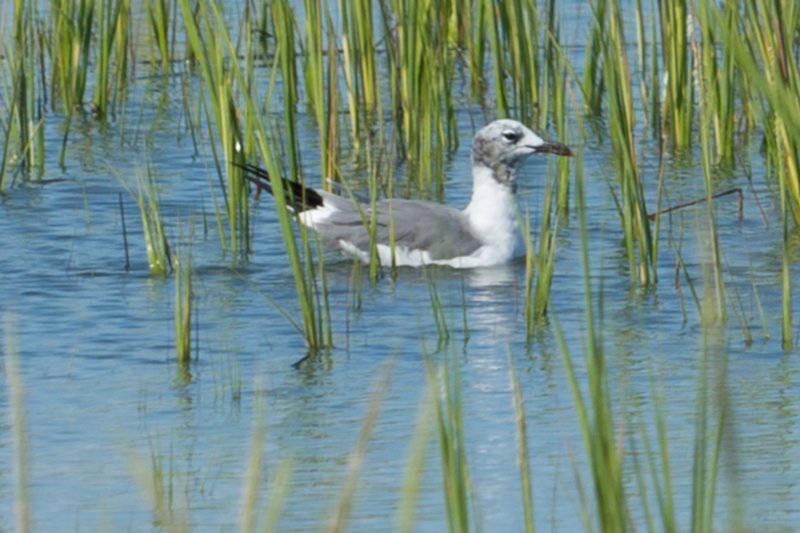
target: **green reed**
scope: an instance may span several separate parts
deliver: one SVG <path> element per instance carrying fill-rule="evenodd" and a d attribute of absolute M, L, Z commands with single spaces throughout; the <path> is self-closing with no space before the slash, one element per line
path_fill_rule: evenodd
<path fill-rule="evenodd" d="M 295 283 L 303 321 L 302 333 L 312 354 L 333 344 L 327 286 L 324 270 L 324 259 L 321 247 L 317 247 L 318 265 L 314 265 L 314 245 L 319 243 L 304 225 L 298 223 L 299 243 L 293 227 L 293 216 L 287 208 L 287 199 L 282 178 L 284 174 L 282 166 L 275 154 L 287 153 L 290 169 L 289 179 L 296 180 L 302 179 L 302 172 L 296 126 L 297 118 L 295 107 L 298 101 L 297 87 L 298 77 L 296 68 L 295 37 L 294 29 L 296 20 L 290 4 L 282 0 L 271 5 L 270 17 L 265 19 L 271 22 L 277 47 L 271 76 L 266 92 L 265 108 L 269 109 L 277 80 L 276 74 L 280 71 L 283 88 L 283 117 L 279 134 L 268 134 L 262 115 L 255 84 L 247 84 L 244 78 L 252 79 L 251 73 L 242 73 L 231 43 L 227 41 L 231 54 L 229 59 L 235 79 L 243 86 L 247 86 L 247 91 L 242 92 L 243 106 L 241 113 L 246 122 L 244 149 L 245 154 L 260 154 L 271 183 L 282 236 Z M 317 32 L 321 26 L 315 26 Z"/>
<path fill-rule="evenodd" d="M 593 482 L 598 527 L 603 531 L 625 531 L 629 529 L 630 519 L 624 484 L 622 451 L 616 437 L 617 428 L 615 424 L 601 331 L 598 326 L 602 317 L 595 317 L 595 309 L 603 306 L 596 301 L 591 281 L 590 264 L 588 246 L 587 212 L 582 161 L 578 159 L 576 166 L 576 211 L 578 215 L 581 239 L 581 259 L 584 288 L 585 327 L 584 358 L 587 390 L 584 397 L 573 361 L 560 327 L 556 322 L 556 334 L 561 346 L 562 357 L 566 370 Z"/>
<path fill-rule="evenodd" d="M 658 30 L 656 22 L 657 16 L 654 9 L 650 10 L 650 19 L 646 25 L 643 0 L 636 0 L 635 10 L 639 83 L 639 92 L 642 109 L 642 117 L 650 128 L 653 137 L 658 137 L 661 124 L 659 119 L 660 107 L 660 93 L 661 89 L 659 75 L 659 45 Z M 654 2 L 650 1 L 651 8 Z"/>
<path fill-rule="evenodd" d="M 390 369 L 382 370 L 382 375 L 377 381 L 376 388 L 371 397 L 367 411 L 363 418 L 361 429 L 359 433 L 355 448 L 348 459 L 346 480 L 341 490 L 339 500 L 332 513 L 327 529 L 331 533 L 342 532 L 346 530 L 346 521 L 353 505 L 358 481 L 367 453 L 368 445 L 378 420 L 383 401 L 390 383 Z"/>
<path fill-rule="evenodd" d="M 728 423 L 729 411 L 727 395 L 727 352 L 719 322 L 716 318 L 717 310 L 713 307 L 714 303 L 706 299 L 704 309 L 702 348 L 698 359 L 698 375 L 697 396 L 695 404 L 695 434 L 693 452 L 692 481 L 692 504 L 691 525 L 692 531 L 713 531 L 713 515 L 725 427 Z M 714 406 L 716 412 L 712 412 L 712 401 L 716 402 Z"/>
<path fill-rule="evenodd" d="M 713 282 L 707 282 L 705 286 L 713 287 L 713 297 L 708 294 L 708 300 L 714 302 L 713 306 L 715 317 L 719 320 L 725 320 L 727 316 L 727 306 L 725 300 L 725 288 L 722 273 L 722 261 L 718 230 L 715 216 L 713 195 L 714 188 L 711 135 L 714 119 L 714 106 L 706 101 L 718 95 L 718 87 L 714 84 L 708 85 L 705 78 L 701 78 L 698 83 L 698 97 L 701 105 L 700 118 L 700 143 L 701 147 L 707 211 L 708 232 L 704 239 L 708 241 L 707 245 L 703 243 L 702 248 L 710 252 L 710 262 Z M 701 61 L 709 59 L 704 55 Z"/>
<path fill-rule="evenodd" d="M 765 141 L 767 165 L 775 175 L 779 186 L 783 228 L 782 309 L 782 337 L 785 347 L 793 343 L 792 308 L 792 285 L 790 271 L 790 236 L 793 232 L 791 221 L 796 226 L 800 224 L 800 71 L 797 48 L 794 42 L 794 30 L 800 20 L 800 8 L 792 2 L 776 1 L 757 7 L 746 3 L 742 16 L 734 24 L 727 22 L 727 12 L 713 9 L 711 3 L 707 6 L 713 17 L 712 21 L 721 31 L 726 52 L 731 54 L 749 89 L 757 99 Z"/>
<path fill-rule="evenodd" d="M 530 217 L 526 215 L 522 220 L 524 235 L 528 237 L 526 244 L 526 259 L 525 316 L 527 336 L 530 341 L 547 311 L 555 267 L 556 246 L 559 220 L 568 214 L 570 185 L 569 161 L 566 157 L 555 160 L 556 174 L 554 182 L 547 180 L 544 195 L 544 202 L 541 207 L 538 252 L 529 238 L 531 234 Z M 569 66 L 565 55 L 558 41 L 557 21 L 555 19 L 555 5 L 552 1 L 548 6 L 547 41 L 544 54 L 546 67 L 545 72 L 545 85 L 541 100 L 543 104 L 540 108 L 540 121 L 544 127 L 549 117 L 555 127 L 557 138 L 562 139 L 567 137 L 569 87 L 567 83 L 567 73 Z"/>
<path fill-rule="evenodd" d="M 584 98 L 584 106 L 587 111 L 594 114 L 599 114 L 602 110 L 603 97 L 605 92 L 605 81 L 603 75 L 603 55 L 605 27 L 605 22 L 607 18 L 607 0 L 594 0 L 591 5 L 593 14 L 592 19 L 591 32 L 587 39 L 585 48 L 583 76 L 581 88 Z"/>
<path fill-rule="evenodd" d="M 240 514 L 240 531 L 255 531 L 255 516 L 257 507 L 258 493 L 263 472 L 264 456 L 263 450 L 266 432 L 264 400 L 262 396 L 257 398 L 254 421 L 255 425 L 250 442 L 250 451 L 248 459 L 248 464 L 243 477 L 242 502 Z"/>
<path fill-rule="evenodd" d="M 530 473 L 528 435 L 523 393 L 518 377 L 514 368 L 514 361 L 510 351 L 508 355 L 509 377 L 512 393 L 517 433 L 517 465 L 520 475 L 520 490 L 522 501 L 524 532 L 533 533 L 535 530 L 532 483 Z"/>
<path fill-rule="evenodd" d="M 430 190 L 434 184 L 441 193 L 445 153 L 455 149 L 459 143 L 454 113 L 452 83 L 456 57 L 450 49 L 450 11 L 453 7 L 450 2 L 433 3 L 421 0 L 384 0 L 382 9 L 392 101 L 394 137 L 409 167 L 407 174 L 419 190 Z"/>
<path fill-rule="evenodd" d="M 547 311 L 555 268 L 555 261 L 558 226 L 558 218 L 555 214 L 554 203 L 554 187 L 549 179 L 544 194 L 544 200 L 540 220 L 538 250 L 531 238 L 532 233 L 528 215 L 522 218 L 523 234 L 526 238 L 525 303 L 525 319 L 527 336 L 530 341 L 537 331 Z"/>
<path fill-rule="evenodd" d="M 276 143 L 267 137 L 263 123 L 254 122 L 258 148 L 269 174 L 274 194 L 275 208 L 277 212 L 283 240 L 294 279 L 303 322 L 301 331 L 312 353 L 320 349 L 329 347 L 333 344 L 327 286 L 324 271 L 323 255 L 320 245 L 318 256 L 319 260 L 318 269 L 314 269 L 312 249 L 313 237 L 305 226 L 299 224 L 299 245 L 293 229 L 293 216 L 287 208 L 287 202 L 282 181 L 280 164 L 271 154 L 275 152 Z M 252 100 L 248 99 L 248 108 L 252 108 Z"/>
<path fill-rule="evenodd" d="M 26 533 L 33 531 L 31 512 L 29 451 L 27 425 L 25 411 L 25 390 L 21 375 L 19 355 L 16 340 L 16 321 L 13 314 L 7 312 L 3 314 L 4 350 L 3 365 L 7 390 L 10 431 L 13 448 L 13 466 L 15 527 L 16 531 Z"/>
<path fill-rule="evenodd" d="M 692 123 L 695 110 L 693 70 L 694 66 L 690 49 L 693 29 L 690 24 L 689 14 L 691 6 L 689 0 L 658 0 L 663 74 L 665 81 L 661 111 L 662 129 L 676 146 L 684 147 L 689 145 L 692 139 Z"/>
<path fill-rule="evenodd" d="M 89 69 L 93 29 L 96 8 L 94 0 L 51 0 L 52 24 L 49 43 L 51 80 L 50 87 L 51 106 L 55 110 L 59 101 L 66 117 L 58 166 L 65 167 L 67 143 L 74 111 L 83 111 Z"/>
<path fill-rule="evenodd" d="M 373 24 L 374 15 L 373 0 L 340 0 L 339 7 L 342 29 L 340 38 L 342 57 L 342 72 L 345 82 L 353 146 L 358 151 L 361 147 L 361 140 L 371 126 L 373 117 L 379 106 L 378 75 L 377 71 L 376 46 Z"/>
<path fill-rule="evenodd" d="M 594 493 L 594 523 L 587 523 L 586 528 L 607 531 L 627 531 L 632 528 L 631 511 L 634 505 L 641 505 L 649 530 L 657 529 L 658 521 L 665 531 L 675 531 L 677 522 L 668 431 L 664 411 L 664 396 L 656 394 L 654 386 L 651 394 L 655 420 L 656 444 L 652 445 L 643 427 L 639 434 L 643 443 L 646 467 L 633 456 L 633 472 L 626 472 L 625 455 L 615 415 L 613 396 L 603 342 L 603 296 L 592 287 L 591 266 L 588 248 L 588 233 L 585 184 L 582 164 L 579 157 L 576 162 L 576 197 L 585 297 L 584 385 L 579 380 L 574 361 L 558 322 L 555 326 L 591 473 L 590 483 Z M 724 337 L 724 322 L 720 320 L 716 296 L 718 267 L 707 260 L 704 271 L 704 298 L 697 299 L 703 338 L 697 361 L 697 381 L 694 420 L 695 426 L 692 459 L 691 531 L 712 531 L 717 482 L 720 473 L 725 429 L 730 424 L 727 394 L 727 358 Z M 655 522 L 647 500 L 648 487 L 654 487 L 658 509 Z M 625 489 L 631 475 L 635 475 L 639 496 L 634 496 Z"/>
<path fill-rule="evenodd" d="M 164 275 L 172 271 L 172 260 L 170 248 L 161 214 L 159 193 L 152 164 L 148 164 L 145 176 L 140 175 L 137 184 L 138 188 L 137 203 L 140 211 L 150 273 Z"/>
<path fill-rule="evenodd" d="M 701 1 L 696 9 L 701 35 L 699 47 L 700 51 L 695 53 L 695 63 L 700 64 L 702 75 L 697 77 L 704 90 L 699 98 L 701 116 L 707 113 L 710 117 L 702 117 L 700 132 L 703 136 L 707 128 L 712 128 L 716 161 L 732 162 L 734 156 L 736 119 L 736 80 L 735 63 L 730 48 L 721 45 L 725 34 L 732 34 L 740 17 L 739 3 L 729 0 L 724 3 L 721 14 L 715 5 L 707 1 Z M 721 22 L 725 25 L 723 30 L 716 26 Z M 703 145 L 707 144 L 711 139 L 701 141 Z"/>
<path fill-rule="evenodd" d="M 82 107 L 87 83 L 92 45 L 92 37 L 97 7 L 93 0 L 51 0 L 51 13 L 52 23 L 51 34 L 52 42 L 50 46 L 51 58 L 51 95 L 53 106 L 58 100 L 67 115 Z"/>
<path fill-rule="evenodd" d="M 320 136 L 321 155 L 320 166 L 323 177 L 333 179 L 337 172 L 337 154 L 338 142 L 336 112 L 338 101 L 338 52 L 335 48 L 335 32 L 327 3 L 324 10 L 322 0 L 305 0 L 304 43 L 302 58 L 304 85 L 310 110 L 314 117 Z M 328 43 L 327 58 L 323 44 L 324 28 L 327 28 Z"/>
<path fill-rule="evenodd" d="M 488 0 L 482 0 L 482 10 L 487 18 L 486 25 L 488 27 L 498 116 L 514 116 L 522 122 L 534 123 L 539 119 L 541 67 L 539 34 L 541 25 L 536 1 L 528 0 L 517 2 L 495 2 Z M 511 84 L 511 97 L 510 102 L 506 92 L 506 84 Z"/>
<path fill-rule="evenodd" d="M 638 166 L 634 134 L 636 118 L 634 108 L 630 72 L 620 7 L 618 0 L 610 0 L 608 5 L 607 34 L 603 50 L 603 65 L 608 97 L 608 118 L 613 158 L 619 184 L 619 195 L 615 197 L 620 214 L 631 276 L 644 286 L 657 282 L 657 260 L 658 242 L 653 237 L 647 212 L 642 176 Z"/>
<path fill-rule="evenodd" d="M 33 6 L 20 0 L 16 0 L 14 6 L 13 37 L 7 48 L 8 52 L 3 62 L 8 65 L 10 85 L 5 87 L 6 99 L 7 115 L 2 122 L 4 131 L 2 153 L 0 157 L 0 193 L 4 190 L 9 180 L 9 165 L 13 164 L 22 170 L 26 176 L 36 170 L 40 177 L 44 169 L 44 132 L 42 128 L 43 113 L 41 92 L 36 83 L 37 65 L 41 70 L 42 52 L 36 24 L 36 12 Z M 12 143 L 17 145 L 12 149 Z"/>
<path fill-rule="evenodd" d="M 179 368 L 188 371 L 191 360 L 192 345 L 191 341 L 194 294 L 193 289 L 192 258 L 190 249 L 176 254 L 174 267 L 175 275 L 175 296 L 174 317 L 177 359 Z"/>
<path fill-rule="evenodd" d="M 151 62 L 160 66 L 162 72 L 166 74 L 171 72 L 171 63 L 173 58 L 175 31 L 170 31 L 171 25 L 175 23 L 174 13 L 177 8 L 175 0 L 146 0 L 146 7 L 147 20 L 149 24 L 149 34 L 150 46 L 154 58 Z"/>
<path fill-rule="evenodd" d="M 405 469 L 405 474 L 401 497 L 397 507 L 395 522 L 396 531 L 407 533 L 415 531 L 414 522 L 422 478 L 424 471 L 426 456 L 435 421 L 435 409 L 432 408 L 437 400 L 436 394 L 438 389 L 432 382 L 428 381 L 418 412 L 416 425 L 410 445 L 409 457 Z"/>
<path fill-rule="evenodd" d="M 134 454 L 130 454 L 128 461 L 131 473 L 141 492 L 147 499 L 152 509 L 152 524 L 165 531 L 179 533 L 186 533 L 190 531 L 188 514 L 186 510 L 188 506 L 181 496 L 188 490 L 186 486 L 187 481 L 181 477 L 177 469 L 171 443 L 168 455 L 159 449 L 153 437 L 148 437 L 148 458 L 144 459 Z"/>
<path fill-rule="evenodd" d="M 296 33 L 297 21 L 290 0 L 277 0 L 271 4 L 271 13 L 272 29 L 276 45 L 276 68 L 281 73 L 282 83 L 283 121 L 282 126 L 283 147 L 287 153 L 290 177 L 296 180 L 302 177 L 300 154 L 297 127 L 298 120 L 297 112 L 299 80 L 296 63 Z"/>
<path fill-rule="evenodd" d="M 434 400 L 434 406 L 439 447 L 439 457 L 441 464 L 444 497 L 448 528 L 451 533 L 470 531 L 471 513 L 471 502 L 470 495 L 472 491 L 466 449 L 466 440 L 464 434 L 464 419 L 461 392 L 462 386 L 458 358 L 452 357 L 436 367 L 431 362 L 427 362 L 428 382 L 434 385 L 437 393 Z"/>
<path fill-rule="evenodd" d="M 101 0 L 96 4 L 97 14 L 97 44 L 98 50 L 95 68 L 95 88 L 93 100 L 93 111 L 98 117 L 103 118 L 107 115 L 113 106 L 111 101 L 116 91 L 124 94 L 128 81 L 128 52 L 130 45 L 131 5 L 130 0 Z M 115 75 L 112 81 L 112 63 L 115 67 Z"/>
<path fill-rule="evenodd" d="M 243 80 L 238 61 L 220 6 L 215 1 L 203 0 L 195 6 L 188 0 L 178 0 L 183 16 L 188 46 L 192 50 L 205 82 L 208 98 L 203 100 L 209 115 L 209 123 L 214 125 L 222 151 L 220 156 L 212 139 L 212 148 L 224 197 L 228 230 L 227 239 L 222 246 L 229 247 L 235 259 L 243 258 L 249 250 L 250 228 L 249 205 L 245 181 L 235 163 L 241 161 L 241 150 L 249 151 L 252 142 L 245 142 L 250 136 L 245 137 L 237 109 L 237 92 L 242 85 Z"/>
<path fill-rule="evenodd" d="M 450 330 L 447 319 L 446 309 L 442 302 L 441 298 L 435 284 L 435 270 L 426 270 L 425 275 L 430 299 L 434 322 L 437 333 L 437 351 L 441 351 L 446 348 L 450 340 Z"/>
<path fill-rule="evenodd" d="M 558 22 L 555 15 L 557 10 L 555 0 L 550 0 L 547 6 L 547 37 L 544 48 L 545 74 L 545 90 L 541 99 L 539 122 L 540 129 L 544 130 L 550 125 L 554 128 L 557 139 L 566 139 L 570 129 L 569 125 L 572 120 L 569 106 L 578 107 L 569 99 L 574 99 L 572 87 L 568 82 L 572 71 L 572 67 L 562 44 L 559 40 L 559 33 Z M 557 200 L 557 209 L 560 216 L 567 216 L 569 209 L 570 185 L 569 162 L 568 158 L 557 158 L 556 192 Z"/>

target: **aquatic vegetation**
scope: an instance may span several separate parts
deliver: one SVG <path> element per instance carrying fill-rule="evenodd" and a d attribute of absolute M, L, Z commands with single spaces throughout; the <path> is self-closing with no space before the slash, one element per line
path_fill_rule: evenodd
<path fill-rule="evenodd" d="M 454 95 L 451 89 L 451 81 L 455 75 L 456 57 L 450 49 L 449 2 L 440 3 L 441 12 L 435 3 L 417 0 L 395 0 L 390 3 L 383 2 L 382 16 L 387 48 L 386 57 L 391 99 L 393 138 L 409 169 L 408 175 L 420 191 L 440 190 L 444 178 L 443 169 L 446 154 L 457 147 L 458 141 L 453 104 Z M 393 24 L 395 20 L 403 21 L 400 25 Z"/>
<path fill-rule="evenodd" d="M 794 42 L 795 29 L 800 18 L 800 10 L 794 3 L 783 1 L 768 4 L 762 9 L 745 5 L 744 13 L 735 21 L 731 21 L 733 7 L 726 3 L 723 12 L 708 3 L 709 21 L 719 26 L 726 53 L 731 55 L 743 78 L 748 91 L 755 101 L 750 104 L 757 109 L 765 139 L 766 157 L 780 190 L 780 202 L 783 231 L 782 278 L 782 337 L 785 347 L 793 344 L 792 285 L 790 274 L 790 235 L 800 222 L 800 138 L 800 70 L 797 59 L 798 50 Z"/>
<path fill-rule="evenodd" d="M 175 340 L 178 366 L 187 372 L 191 361 L 192 347 L 191 341 L 194 294 L 192 284 L 191 250 L 187 250 L 177 254 L 174 267 L 175 277 L 175 316 L 174 320 L 175 326 Z"/>
<path fill-rule="evenodd" d="M 608 3 L 606 40 L 602 49 L 604 76 L 608 94 L 608 116 L 612 149 L 619 191 L 615 198 L 620 215 L 631 277 L 638 280 L 643 286 L 657 282 L 657 263 L 658 241 L 654 239 L 648 217 L 643 180 L 638 163 L 635 140 L 635 118 L 630 71 L 626 48 L 621 9 L 617 1 L 613 0 Z"/>
<path fill-rule="evenodd" d="M 428 383 L 435 383 L 437 394 L 433 404 L 435 415 L 443 484 L 442 491 L 444 497 L 448 527 L 450 532 L 469 531 L 473 519 L 471 512 L 471 499 L 470 495 L 473 490 L 470 479 L 464 432 L 464 420 L 461 391 L 461 381 L 457 359 L 453 357 L 439 365 L 428 364 Z"/>
<path fill-rule="evenodd" d="M 174 44 L 176 33 L 174 26 L 176 19 L 172 9 L 175 3 L 168 0 L 146 0 L 146 9 L 150 32 L 149 31 L 150 45 L 153 56 L 152 65 L 159 65 L 162 72 L 166 74 L 171 73 L 171 67 L 174 56 Z"/>
<path fill-rule="evenodd" d="M 375 15 L 373 11 L 375 2 L 371 0 L 339 0 L 339 14 L 341 18 L 341 27 L 340 44 L 342 68 L 348 104 L 347 108 L 349 117 L 353 145 L 357 151 L 361 146 L 361 140 L 372 125 L 379 103 L 376 50 L 375 44 L 376 40 L 374 24 Z"/>
<path fill-rule="evenodd" d="M 131 7 L 130 0 L 103 0 L 97 3 L 98 35 L 98 54 L 94 82 L 93 113 L 102 119 L 113 110 L 115 98 L 124 97 L 129 80 L 128 57 L 130 43 L 131 15 Z M 112 64 L 115 68 L 112 80 Z"/>
<path fill-rule="evenodd" d="M 171 253 L 160 208 L 160 200 L 153 167 L 149 164 L 145 176 L 140 175 L 137 183 L 138 191 L 136 198 L 140 212 L 150 272 L 154 274 L 164 275 L 170 273 L 173 269 Z"/>
<path fill-rule="evenodd" d="M 239 114 L 237 92 L 243 81 L 239 66 L 220 6 L 216 2 L 201 1 L 196 8 L 187 0 L 180 0 L 179 4 L 185 22 L 188 42 L 204 79 L 208 102 L 206 107 L 209 119 L 216 129 L 218 137 L 216 141 L 221 145 L 222 155 L 218 154 L 215 143 L 212 147 L 220 184 L 225 200 L 225 220 L 228 226 L 227 240 L 222 244 L 229 247 L 235 258 L 244 257 L 249 249 L 249 216 L 247 192 L 244 181 L 234 163 L 241 160 L 241 152 L 245 139 Z M 245 148 L 250 149 L 250 143 Z"/>
<path fill-rule="evenodd" d="M 508 362 L 509 368 L 509 376 L 516 422 L 517 436 L 517 463 L 520 476 L 520 492 L 522 500 L 524 531 L 528 533 L 535 531 L 532 482 L 530 469 L 528 433 L 523 393 L 514 365 L 512 354 L 509 352 Z"/>
<path fill-rule="evenodd" d="M 49 51 L 53 60 L 50 66 L 51 78 L 51 105 L 55 109 L 58 102 L 61 109 L 67 115 L 82 108 L 90 69 L 90 58 L 92 51 L 92 34 L 97 4 L 91 0 L 53 0 L 51 22 L 52 20 L 51 35 L 53 40 Z"/>
<path fill-rule="evenodd" d="M 532 0 L 517 2 L 494 2 L 486 0 L 481 2 L 481 9 L 486 17 L 494 77 L 494 86 L 498 116 L 516 116 L 521 121 L 532 124 L 541 123 L 539 115 L 543 96 L 539 93 L 544 75 L 542 65 L 547 63 L 549 58 L 540 59 L 540 32 L 542 28 L 537 3 Z M 548 2 L 548 13 L 552 15 L 554 11 L 554 2 Z M 506 87 L 511 84 L 511 99 L 507 96 Z M 549 47 L 544 46 L 544 50 L 548 51 Z"/>
<path fill-rule="evenodd" d="M 15 503 L 15 527 L 17 531 L 24 532 L 33 531 L 32 513 L 30 493 L 30 467 L 28 433 L 25 411 L 25 390 L 21 375 L 16 333 L 17 324 L 15 316 L 9 312 L 4 312 L 3 317 L 3 329 L 4 335 L 3 356 L 5 380 L 9 394 L 11 432 L 14 452 L 13 463 Z"/>
<path fill-rule="evenodd" d="M 5 112 L 2 121 L 3 138 L 0 159 L 0 193 L 12 182 L 9 171 L 13 168 L 21 170 L 23 177 L 30 177 L 34 171 L 41 177 L 43 171 L 45 150 L 44 141 L 44 134 L 41 124 L 44 110 L 41 98 L 40 87 L 37 83 L 38 63 L 41 51 L 37 36 L 35 7 L 29 3 L 16 0 L 14 4 L 13 39 L 6 48 L 7 53 L 2 62 L 7 70 L 3 74 L 3 95 L 0 100 L 4 104 Z"/>
<path fill-rule="evenodd" d="M 662 129 L 677 147 L 687 146 L 692 139 L 692 128 L 695 112 L 694 86 L 693 73 L 694 65 L 690 47 L 693 29 L 690 14 L 690 4 L 687 0 L 657 1 L 659 12 L 659 26 L 662 44 L 661 48 L 663 69 L 664 89 L 663 93 L 664 97 L 661 103 L 661 113 Z"/>

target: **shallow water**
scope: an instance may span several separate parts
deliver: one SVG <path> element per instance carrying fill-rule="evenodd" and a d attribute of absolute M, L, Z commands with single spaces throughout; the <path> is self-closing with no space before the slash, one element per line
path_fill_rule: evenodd
<path fill-rule="evenodd" d="M 270 485 L 279 466 L 291 459 L 291 481 L 280 525 L 287 530 L 322 529 L 337 505 L 362 423 L 382 376 L 389 376 L 349 522 L 353 530 L 382 530 L 393 526 L 407 474 L 406 468 L 426 391 L 426 360 L 457 362 L 461 376 L 467 449 L 477 522 L 488 530 L 519 530 L 522 522 L 515 420 L 509 378 L 509 363 L 519 376 L 525 400 L 537 526 L 546 530 L 570 531 L 584 524 L 576 475 L 591 494 L 581 435 L 555 331 L 562 329 L 583 384 L 582 356 L 586 329 L 578 225 L 574 212 L 561 226 L 549 321 L 529 343 L 524 329 L 524 264 L 469 271 L 401 269 L 396 280 L 360 281 L 361 307 L 355 305 L 352 261 L 335 254 L 325 255 L 336 348 L 295 369 L 292 364 L 307 353 L 302 338 L 271 301 L 299 320 L 294 284 L 270 198 L 253 201 L 254 251 L 247 263 L 236 263 L 220 247 L 213 215 L 210 148 L 196 155 L 182 123 L 180 95 L 158 109 L 151 104 L 165 93 L 160 82 L 141 81 L 125 117 L 104 130 L 90 123 L 75 125 L 63 172 L 50 153 L 45 177 L 63 182 L 12 188 L 0 205 L 0 302 L 3 337 L 16 343 L 25 390 L 31 505 L 36 530 L 146 529 L 163 525 L 151 504 L 154 464 L 163 469 L 172 515 L 203 531 L 237 527 L 253 436 L 261 423 L 266 427 L 260 509 L 273 497 Z M 602 336 L 620 433 L 627 451 L 644 461 L 643 431 L 655 442 L 655 394 L 667 424 L 679 530 L 687 527 L 691 511 L 692 463 L 700 354 L 707 349 L 712 376 L 727 360 L 729 414 L 716 509 L 719 529 L 741 521 L 752 528 L 786 531 L 800 529 L 800 428 L 800 364 L 795 350 L 783 351 L 780 340 L 781 238 L 776 196 L 756 159 L 753 186 L 735 169 L 717 185 L 745 189 L 745 221 L 737 221 L 735 199 L 720 199 L 716 205 L 730 317 L 726 324 L 704 328 L 684 277 L 674 285 L 677 248 L 702 296 L 704 263 L 708 261 L 704 206 L 679 211 L 662 225 L 659 282 L 653 290 L 638 289 L 629 278 L 618 219 L 608 185 L 613 176 L 607 147 L 598 136 L 584 146 L 592 281 L 596 304 L 602 301 Z M 152 159 L 171 243 L 192 243 L 196 327 L 190 376 L 179 371 L 174 358 L 174 278 L 149 275 L 136 201 L 127 190 Z M 447 527 L 436 436 L 429 441 L 417 511 L 417 530 L 441 531 Z M 0 528 L 13 528 L 15 500 L 9 394 L 0 394 Z M 479 113 L 466 108 L 460 118 L 461 146 L 448 165 L 445 203 L 463 207 L 469 196 L 469 141 Z M 697 153 L 668 163 L 666 203 L 673 204 L 702 195 L 702 168 Z M 525 166 L 521 200 L 537 227 L 549 162 L 539 157 Z M 430 278 L 444 306 L 450 340 L 441 344 L 430 301 Z M 658 148 L 643 141 L 641 156 L 653 206 Z M 305 168 L 316 169 L 316 134 L 304 118 Z M 49 145 L 59 146 L 63 119 L 51 115 L 45 124 Z M 132 263 L 126 272 L 119 199 L 122 194 Z M 180 76 L 167 82 L 167 94 L 179 95 Z M 632 464 L 626 480 L 632 493 L 638 492 Z M 644 524 L 643 510 L 633 510 L 637 523 Z"/>

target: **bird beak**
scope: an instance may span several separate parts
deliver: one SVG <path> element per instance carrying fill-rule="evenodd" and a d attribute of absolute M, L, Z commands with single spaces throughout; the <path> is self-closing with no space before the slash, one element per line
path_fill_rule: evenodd
<path fill-rule="evenodd" d="M 543 144 L 538 145 L 534 149 L 536 153 L 550 153 L 555 154 L 561 156 L 566 156 L 570 157 L 574 155 L 570 148 L 563 144 L 555 141 L 544 141 Z"/>

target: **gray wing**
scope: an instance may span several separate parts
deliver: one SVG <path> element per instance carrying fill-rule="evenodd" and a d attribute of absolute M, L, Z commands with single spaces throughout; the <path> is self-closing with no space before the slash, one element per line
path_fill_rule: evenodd
<path fill-rule="evenodd" d="M 410 250 L 423 250 L 428 252 L 432 260 L 440 260 L 469 255 L 482 246 L 481 242 L 470 232 L 467 219 L 461 211 L 435 203 L 411 200 L 394 199 L 381 201 L 376 204 L 376 228 L 378 244 L 390 244 L 390 231 L 394 236 L 394 242 L 397 247 L 406 247 Z M 316 224 L 315 228 L 325 237 L 337 242 L 341 240 L 351 243 L 362 250 L 368 250 L 370 241 L 368 232 L 361 215 L 354 205 L 341 197 L 337 197 L 336 207 L 341 209 L 327 219 Z M 369 206 L 361 204 L 364 215 L 368 221 L 371 214 Z M 331 200 L 326 194 L 326 201 Z"/>

